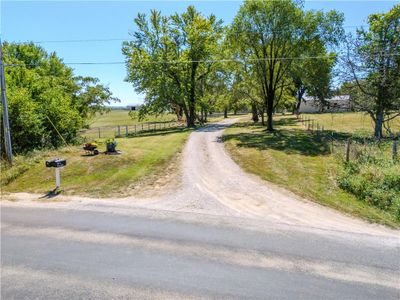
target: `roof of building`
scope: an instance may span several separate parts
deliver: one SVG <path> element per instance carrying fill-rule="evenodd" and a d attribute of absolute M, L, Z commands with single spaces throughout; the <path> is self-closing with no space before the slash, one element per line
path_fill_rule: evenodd
<path fill-rule="evenodd" d="M 325 99 L 325 101 L 346 101 L 350 100 L 350 95 L 339 95 L 329 98 Z M 316 100 L 316 97 L 310 96 L 305 96 L 304 95 L 303 100 L 308 101 L 312 100 L 312 101 Z"/>

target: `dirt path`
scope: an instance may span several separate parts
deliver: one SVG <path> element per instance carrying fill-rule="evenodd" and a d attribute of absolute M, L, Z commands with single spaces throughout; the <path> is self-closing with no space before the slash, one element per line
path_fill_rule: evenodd
<path fill-rule="evenodd" d="M 377 225 L 369 224 L 361 220 L 344 215 L 334 210 L 300 198 L 295 195 L 244 172 L 227 154 L 221 141 L 221 137 L 224 129 L 238 119 L 229 119 L 200 129 L 192 133 L 184 149 L 182 163 L 182 182 L 178 189 L 164 196 L 145 200 L 132 197 L 125 199 L 110 199 L 109 205 L 121 204 L 132 207 L 180 212 L 189 212 L 234 217 L 240 217 L 260 220 L 292 226 L 353 233 L 393 235 L 399 233 Z M 85 199 L 78 197 L 64 197 L 70 201 L 86 204 Z M 106 205 L 104 200 L 92 200 L 90 205 L 95 205 L 98 201 L 102 206 Z"/>

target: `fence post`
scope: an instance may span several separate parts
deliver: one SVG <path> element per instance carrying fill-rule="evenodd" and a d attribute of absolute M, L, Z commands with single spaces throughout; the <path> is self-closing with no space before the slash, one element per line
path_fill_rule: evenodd
<path fill-rule="evenodd" d="M 134 132 L 136 135 L 137 129 L 137 125 L 135 123 L 134 128 Z"/>
<path fill-rule="evenodd" d="M 118 127 L 118 137 L 120 137 L 120 125 L 118 125 L 117 129 Z"/>
<path fill-rule="evenodd" d="M 98 137 L 101 138 L 101 130 L 99 126 L 98 129 Z"/>
<path fill-rule="evenodd" d="M 129 133 L 128 126 L 128 125 L 125 126 L 126 132 L 126 136 L 127 138 Z"/>
<path fill-rule="evenodd" d="M 349 162 L 350 156 L 350 149 L 351 141 L 350 137 L 347 141 L 346 146 L 346 162 Z"/>
<path fill-rule="evenodd" d="M 395 161 L 397 160 L 398 148 L 398 141 L 397 139 L 393 139 L 392 150 L 392 160 Z"/>

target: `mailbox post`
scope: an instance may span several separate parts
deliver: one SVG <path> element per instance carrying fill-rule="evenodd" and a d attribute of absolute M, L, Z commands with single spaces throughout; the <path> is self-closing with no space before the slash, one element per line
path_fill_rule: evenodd
<path fill-rule="evenodd" d="M 65 166 L 66 165 L 66 161 L 65 159 L 61 159 L 57 158 L 49 161 L 46 161 L 46 167 L 50 167 L 55 168 L 56 186 L 56 190 L 60 188 L 61 184 L 61 177 L 60 172 L 61 168 Z"/>

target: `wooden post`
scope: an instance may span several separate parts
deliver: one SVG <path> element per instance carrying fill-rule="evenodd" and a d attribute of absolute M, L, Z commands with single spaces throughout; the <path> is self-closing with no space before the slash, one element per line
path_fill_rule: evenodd
<path fill-rule="evenodd" d="M 346 162 L 349 162 L 350 158 L 350 149 L 351 141 L 350 137 L 347 141 L 346 146 Z"/>
<path fill-rule="evenodd" d="M 398 150 L 398 141 L 397 139 L 393 139 L 392 150 L 392 160 L 395 161 L 397 160 Z"/>
<path fill-rule="evenodd" d="M 98 128 L 98 137 L 101 138 L 101 132 L 99 131 L 101 131 L 99 126 Z"/>
<path fill-rule="evenodd" d="M 118 137 L 120 137 L 120 125 L 117 126 L 118 130 Z"/>
<path fill-rule="evenodd" d="M 125 126 L 126 132 L 126 136 L 127 138 L 129 133 L 128 126 L 128 125 Z"/>
<path fill-rule="evenodd" d="M 134 132 L 136 135 L 137 129 L 137 125 L 135 123 L 134 128 Z"/>

